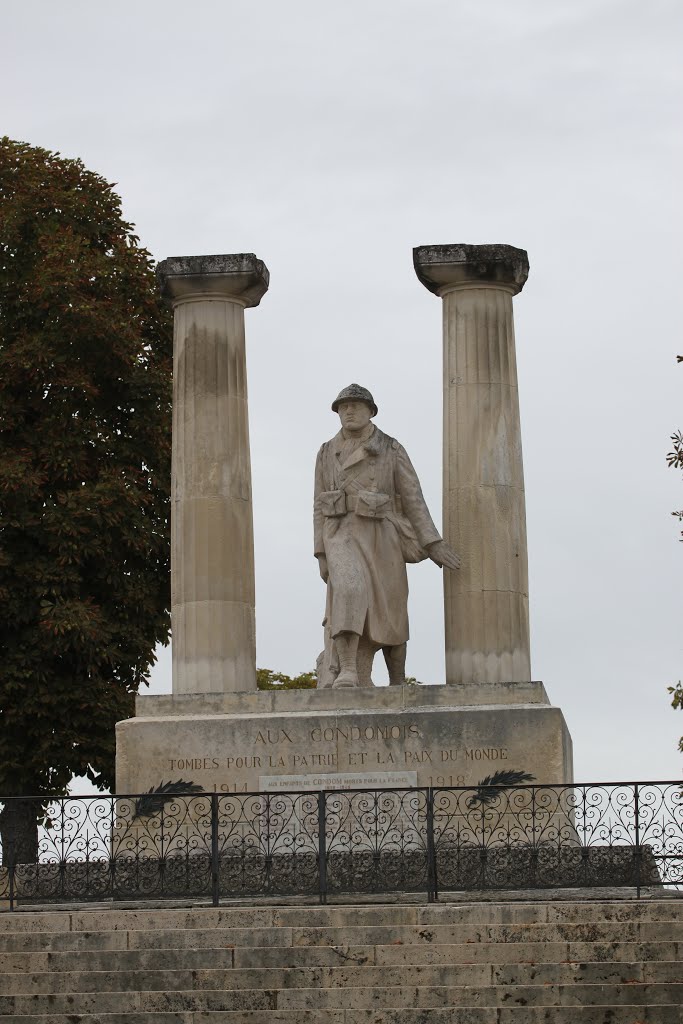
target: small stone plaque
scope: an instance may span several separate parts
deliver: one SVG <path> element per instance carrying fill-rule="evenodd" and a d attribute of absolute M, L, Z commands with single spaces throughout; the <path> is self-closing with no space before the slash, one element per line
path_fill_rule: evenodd
<path fill-rule="evenodd" d="M 327 790 L 338 789 L 343 790 L 366 789 L 408 788 L 417 786 L 417 772 L 413 771 L 398 772 L 353 773 L 279 775 L 259 777 L 259 788 L 261 792 L 313 790 Z"/>

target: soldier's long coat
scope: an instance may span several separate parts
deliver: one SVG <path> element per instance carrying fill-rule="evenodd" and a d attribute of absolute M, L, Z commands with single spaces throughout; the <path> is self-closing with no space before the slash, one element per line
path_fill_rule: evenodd
<path fill-rule="evenodd" d="M 321 447 L 316 461 L 314 511 L 314 553 L 326 555 L 329 571 L 326 614 L 331 636 L 347 631 L 364 636 L 379 646 L 394 646 L 405 642 L 409 637 L 407 607 L 408 589 L 406 561 L 418 561 L 426 557 L 426 546 L 441 539 L 427 508 L 416 473 L 405 450 L 396 440 L 374 427 L 373 434 L 342 463 L 344 440 L 341 431 Z M 378 509 L 377 516 L 359 514 L 355 506 L 371 510 L 376 499 Z M 341 503 L 351 507 L 345 514 L 337 514 Z M 343 498 L 328 497 L 331 492 L 343 492 Z"/>

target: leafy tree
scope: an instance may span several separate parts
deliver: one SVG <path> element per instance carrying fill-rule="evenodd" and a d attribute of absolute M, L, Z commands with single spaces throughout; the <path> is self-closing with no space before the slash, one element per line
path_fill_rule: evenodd
<path fill-rule="evenodd" d="M 672 450 L 667 455 L 667 463 L 669 467 L 674 468 L 683 469 L 683 432 L 677 431 L 671 435 L 671 440 L 673 445 Z M 669 687 L 668 690 L 672 697 L 672 707 L 675 709 L 683 709 L 683 685 L 680 680 L 675 687 Z M 676 517 L 683 522 L 683 510 L 671 513 Z M 683 736 L 679 741 L 679 749 L 683 754 Z M 678 355 L 676 361 L 679 363 L 683 362 L 683 356 Z M 681 531 L 681 538 L 683 541 L 683 531 Z"/>
<path fill-rule="evenodd" d="M 0 631 L 0 795 L 38 797 L 63 792 L 73 774 L 84 774 L 102 788 L 114 783 L 114 724 L 133 714 L 134 695 L 153 665 L 155 644 L 169 642 L 169 513 L 172 339 L 171 318 L 158 297 L 151 259 L 121 214 L 121 202 L 110 184 L 75 160 L 2 137 L 0 147 Z M 3 850 L 19 860 L 33 860 L 41 801 L 7 801 L 0 816 Z"/>
<path fill-rule="evenodd" d="M 317 678 L 315 672 L 306 672 L 294 677 L 267 669 L 257 669 L 257 688 L 260 690 L 276 690 L 305 689 L 316 688 L 317 684 Z"/>
<path fill-rule="evenodd" d="M 285 674 L 266 669 L 257 669 L 257 689 L 262 690 L 281 690 L 317 688 L 317 677 L 315 671 L 302 673 L 294 678 Z M 413 677 L 406 677 L 406 685 L 420 685 L 420 681 Z"/>

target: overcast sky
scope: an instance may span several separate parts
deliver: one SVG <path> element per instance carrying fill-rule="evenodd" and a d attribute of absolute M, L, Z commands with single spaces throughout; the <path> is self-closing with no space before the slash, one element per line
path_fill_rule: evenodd
<path fill-rule="evenodd" d="M 670 709 L 666 687 L 682 677 L 681 580 L 683 549 L 671 510 L 683 507 L 681 475 L 665 467 L 670 433 L 683 425 L 680 311 L 681 151 L 683 4 L 675 0 L 315 0 L 183 0 L 119 0 L 115 3 L 26 1 L 3 5 L 2 132 L 75 158 L 117 184 L 126 213 L 155 257 L 252 251 L 271 269 L 271 289 L 258 308 L 246 312 L 256 556 L 258 665 L 293 673 L 313 668 L 320 647 L 324 592 L 311 552 L 311 491 L 315 453 L 339 425 L 328 406 L 341 387 L 355 380 L 371 389 L 381 410 L 376 423 L 408 448 L 436 521 L 441 515 L 441 303 L 418 283 L 412 268 L 412 247 L 419 244 L 504 242 L 527 249 L 532 267 L 527 286 L 514 301 L 527 498 L 533 676 L 544 681 L 553 703 L 562 707 L 574 741 L 577 780 L 680 778 L 683 714 Z M 438 569 L 430 561 L 411 568 L 409 673 L 431 683 L 444 681 L 442 582 Z M 163 653 L 152 686 L 170 690 L 170 659 Z"/>

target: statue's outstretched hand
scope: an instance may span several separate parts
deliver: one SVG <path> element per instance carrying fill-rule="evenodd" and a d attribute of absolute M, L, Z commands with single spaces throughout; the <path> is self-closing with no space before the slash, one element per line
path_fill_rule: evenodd
<path fill-rule="evenodd" d="M 459 569 L 461 565 L 461 559 L 457 554 L 443 539 L 430 545 L 427 550 L 430 559 L 436 563 L 439 567 L 446 568 L 453 570 Z"/>
<path fill-rule="evenodd" d="M 319 555 L 317 556 L 319 567 L 319 572 L 323 582 L 328 583 L 329 573 L 326 555 Z"/>

